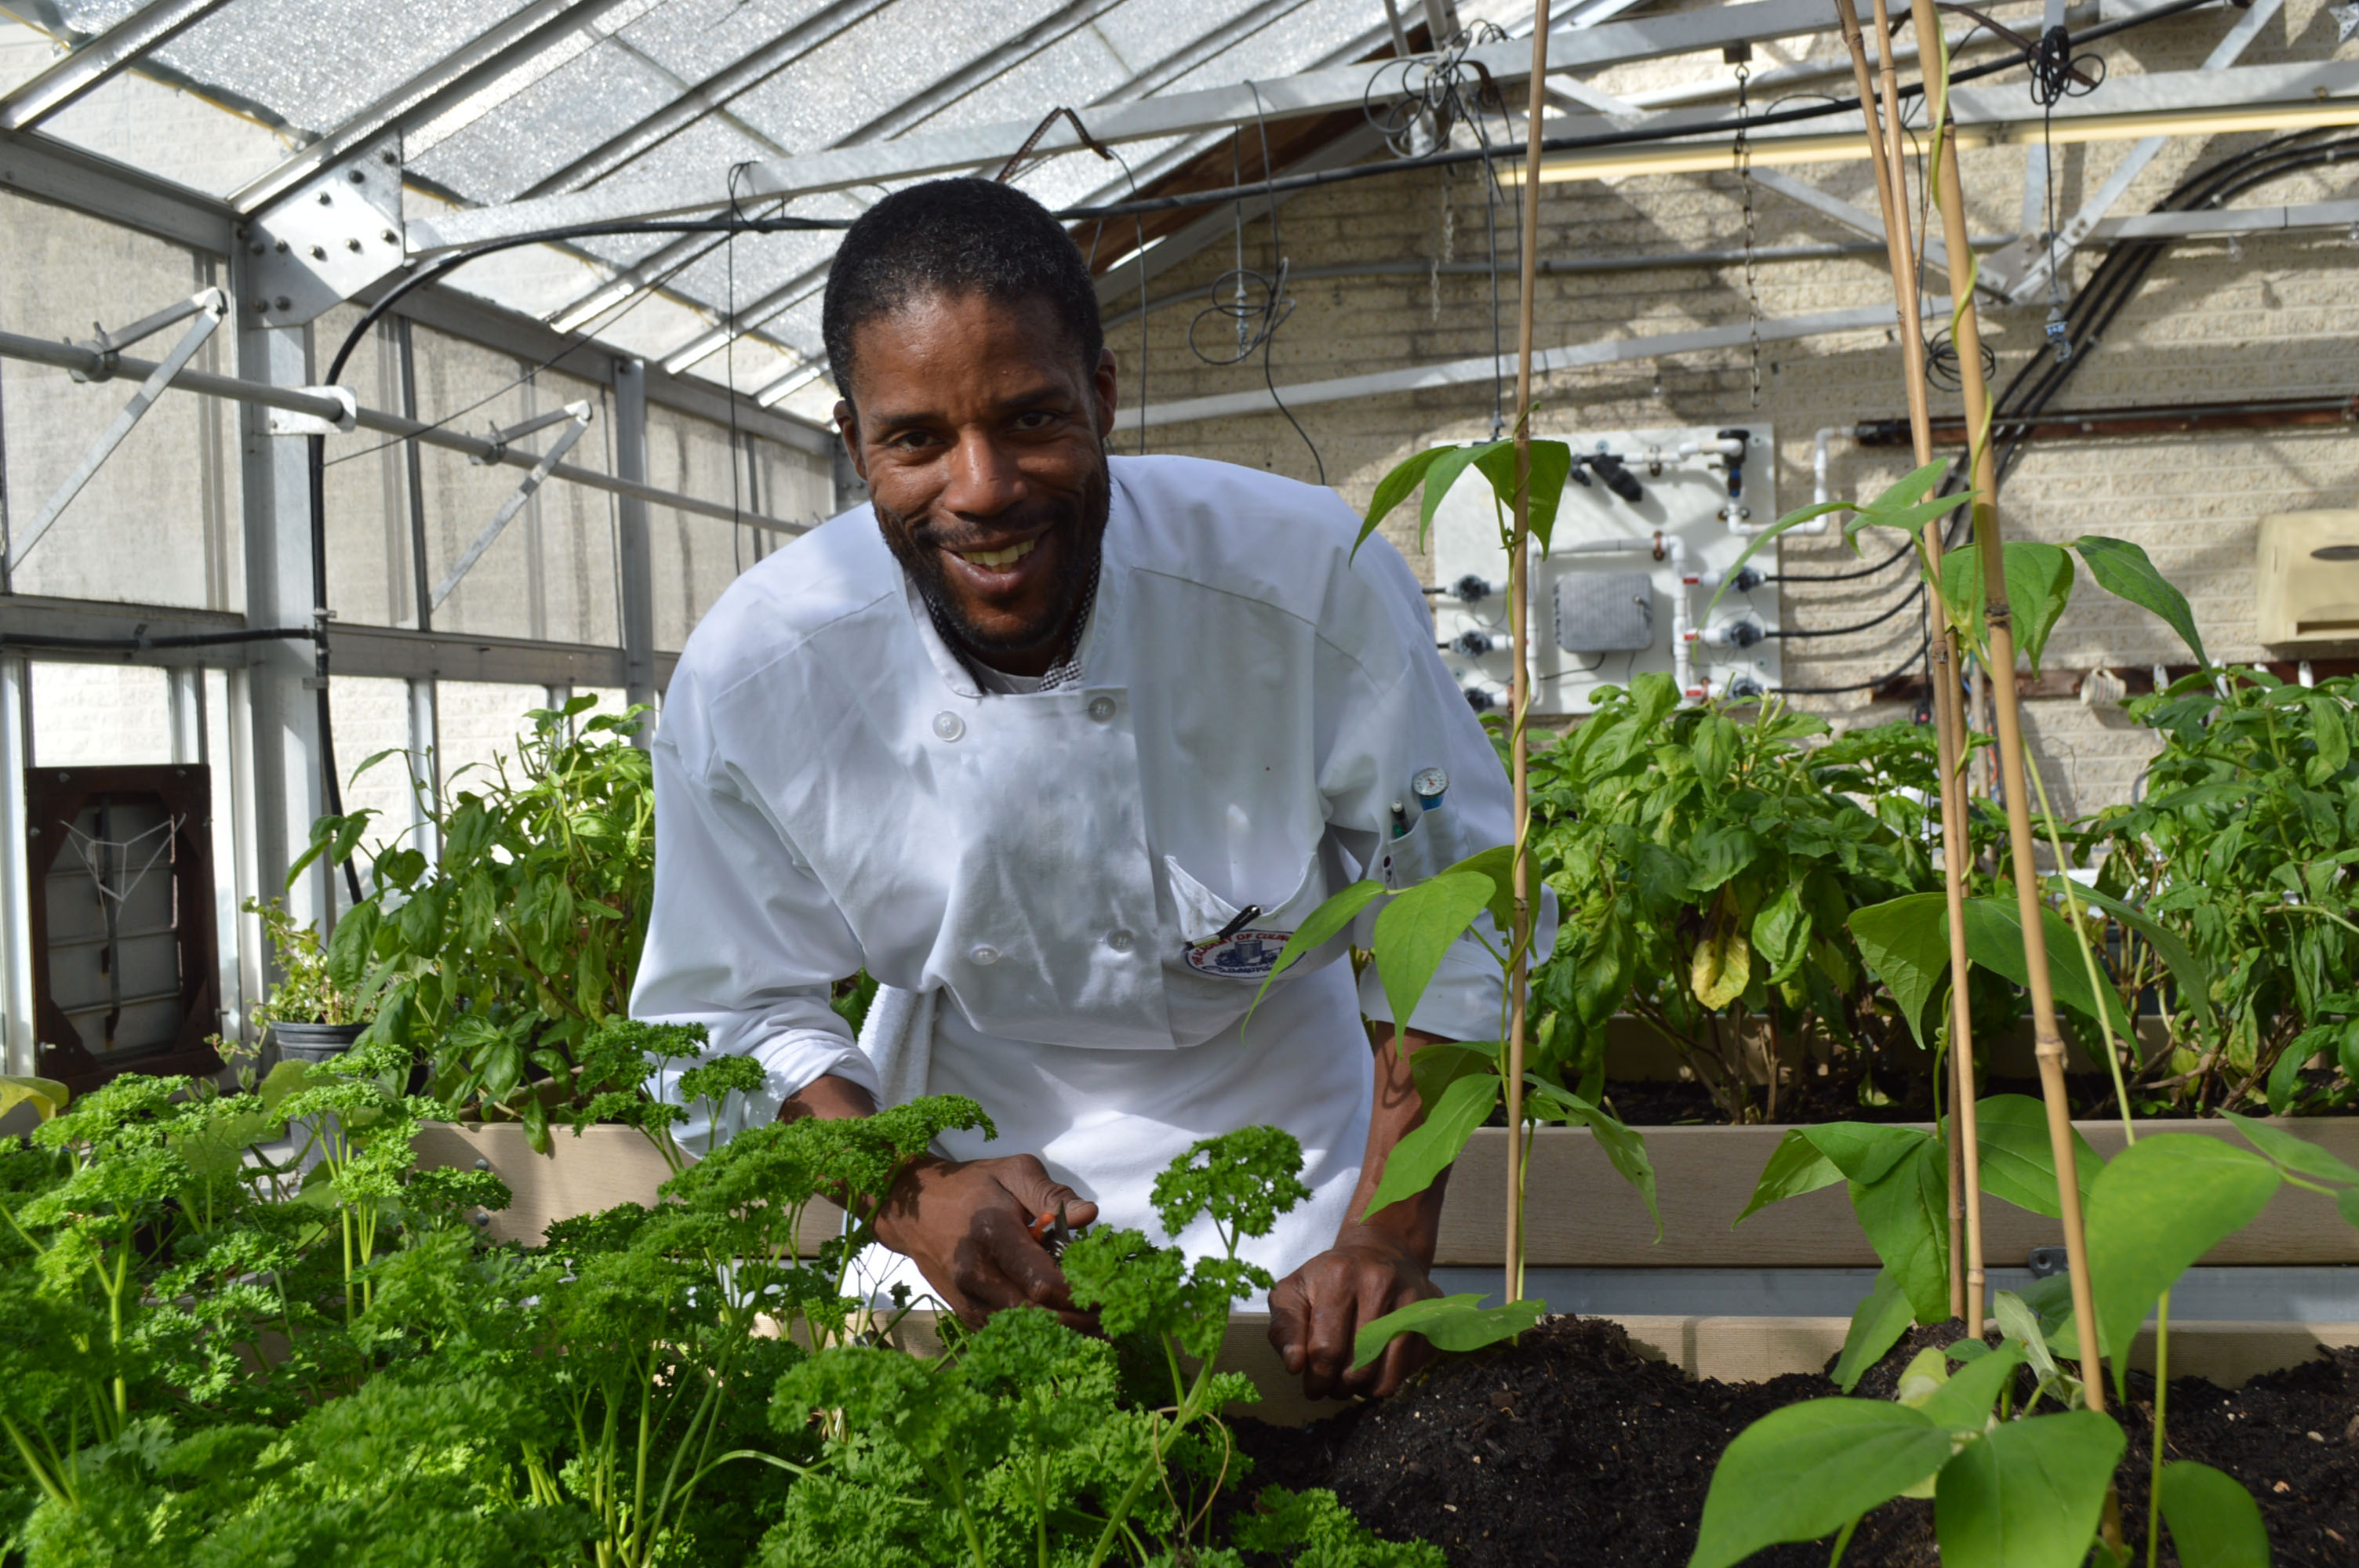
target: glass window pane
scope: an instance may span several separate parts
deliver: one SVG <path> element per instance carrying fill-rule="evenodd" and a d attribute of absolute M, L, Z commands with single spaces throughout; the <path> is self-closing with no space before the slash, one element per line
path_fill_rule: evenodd
<path fill-rule="evenodd" d="M 220 400 L 168 391 L 150 409 L 11 574 L 15 592 L 225 610 L 244 607 L 235 410 Z M 214 263 L 178 246 L 66 210 L 0 193 L 0 328 L 39 338 L 89 339 L 94 321 L 120 328 L 186 298 L 212 281 Z M 137 387 L 129 378 L 86 385 L 50 367 L 0 361 L 0 468 L 11 527 L 20 539 Z M 224 321 L 191 362 L 201 370 L 229 373 L 232 329 Z M 160 359 L 190 326 L 175 323 L 129 351 L 141 359 Z"/>
<path fill-rule="evenodd" d="M 168 679 L 164 669 L 153 666 L 36 661 L 29 663 L 33 764 L 44 768 L 164 763 L 173 762 Z"/>

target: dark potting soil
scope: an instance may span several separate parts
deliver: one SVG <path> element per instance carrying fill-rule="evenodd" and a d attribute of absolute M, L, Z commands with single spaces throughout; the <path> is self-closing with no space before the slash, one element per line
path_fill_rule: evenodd
<path fill-rule="evenodd" d="M 1549 1318 L 1515 1346 L 1439 1361 L 1390 1400 L 1362 1404 L 1299 1430 L 1240 1420 L 1237 1441 L 1255 1462 L 1250 1486 L 1326 1487 L 1379 1535 L 1439 1543 L 1453 1568 L 1681 1568 L 1689 1559 L 1714 1464 L 1737 1432 L 1775 1408 L 1837 1392 L 1823 1376 L 1790 1375 L 1756 1385 L 1690 1380 L 1671 1366 L 1639 1356 L 1620 1326 L 1605 1319 Z M 2359 1563 L 2359 1351 L 2343 1350 L 2226 1391 L 2199 1379 L 2173 1379 L 2168 1404 L 2169 1457 L 2201 1460 L 2236 1476 L 2259 1500 L 2280 1568 L 2348 1568 Z M 1856 1568 L 1938 1568 L 1930 1502 L 1898 1500 L 1869 1515 L 1843 1559 Z M 2116 1411 L 2129 1443 L 2119 1482 L 2126 1535 L 2142 1561 L 2153 1390 L 2151 1379 L 2134 1374 L 2129 1409 Z M 1963 1326 L 1917 1330 L 1862 1381 L 1859 1394 L 1887 1399 L 1917 1348 L 1955 1338 Z M 1828 1542 L 1776 1547 L 1748 1561 L 1764 1568 L 1821 1568 Z"/>

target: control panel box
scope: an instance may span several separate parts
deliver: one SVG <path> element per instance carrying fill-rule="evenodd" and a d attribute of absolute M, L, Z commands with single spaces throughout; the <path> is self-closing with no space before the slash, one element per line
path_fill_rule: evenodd
<path fill-rule="evenodd" d="M 1780 681 L 1776 542 L 1757 550 L 1737 574 L 1738 557 L 1777 518 L 1772 430 L 1765 421 L 1723 426 L 1538 434 L 1570 442 L 1576 477 L 1566 484 L 1548 553 L 1532 548 L 1527 602 L 1533 713 L 1574 716 L 1592 711 L 1599 687 L 1625 687 L 1641 671 L 1658 670 L 1675 676 L 1688 700 L 1759 695 Z M 1445 663 L 1477 709 L 1507 707 L 1512 676 L 1505 547 L 1491 488 L 1472 470 L 1462 476 L 1436 511 L 1430 545 L 1435 579 L 1429 591 Z M 1706 606 L 1733 572 L 1738 575 L 1706 616 Z"/>

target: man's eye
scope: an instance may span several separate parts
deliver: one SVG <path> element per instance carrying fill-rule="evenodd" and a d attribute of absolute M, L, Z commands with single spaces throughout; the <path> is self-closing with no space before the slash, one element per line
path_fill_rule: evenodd
<path fill-rule="evenodd" d="M 1018 415 L 1014 422 L 1016 428 L 1021 431 L 1037 431 L 1050 427 L 1057 421 L 1057 416 L 1051 412 L 1044 410 L 1030 410 Z"/>

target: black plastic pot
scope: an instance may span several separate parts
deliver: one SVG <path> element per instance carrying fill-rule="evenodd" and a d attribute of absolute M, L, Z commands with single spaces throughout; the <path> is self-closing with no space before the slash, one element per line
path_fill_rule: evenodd
<path fill-rule="evenodd" d="M 270 1032 L 280 1059 L 310 1063 L 326 1062 L 347 1052 L 368 1025 L 364 1023 L 337 1024 L 282 1022 L 273 1024 Z"/>

